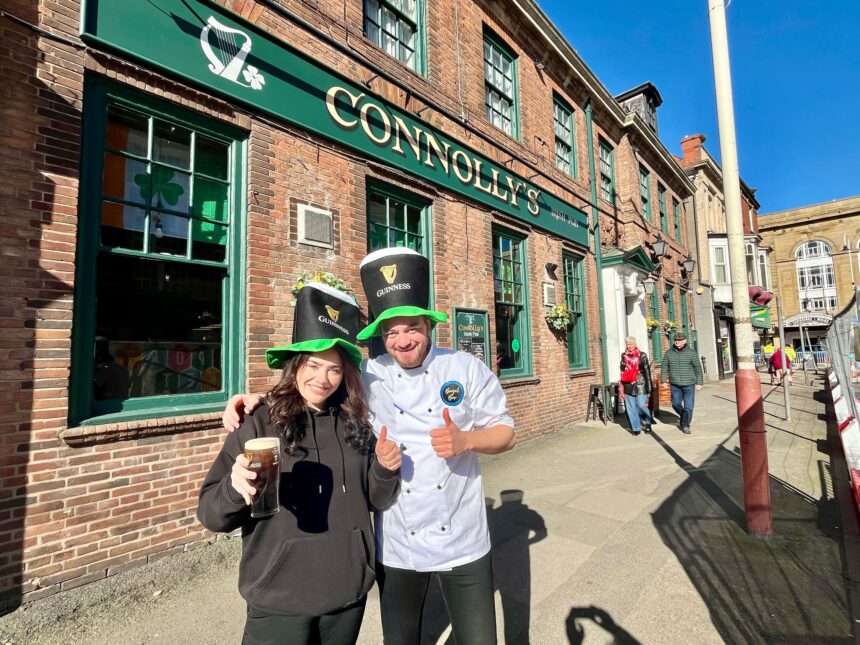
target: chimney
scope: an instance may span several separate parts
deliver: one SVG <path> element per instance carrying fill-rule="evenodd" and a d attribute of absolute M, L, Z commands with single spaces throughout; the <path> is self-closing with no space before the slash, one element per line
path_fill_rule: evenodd
<path fill-rule="evenodd" d="M 706 138 L 704 134 L 695 134 L 684 137 L 681 142 L 682 160 L 687 163 L 693 163 L 702 160 L 704 157 L 702 149 Z"/>

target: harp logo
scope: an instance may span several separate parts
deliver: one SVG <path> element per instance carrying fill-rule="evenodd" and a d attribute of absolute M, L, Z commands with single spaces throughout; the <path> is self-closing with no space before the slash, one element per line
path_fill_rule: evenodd
<path fill-rule="evenodd" d="M 248 87 L 254 90 L 262 90 L 265 84 L 265 78 L 254 65 L 245 65 L 245 59 L 251 50 L 252 44 L 251 38 L 243 31 L 229 27 L 221 23 L 214 17 L 210 16 L 200 34 L 200 44 L 204 54 L 209 62 L 208 68 L 210 72 L 244 87 Z"/>
<path fill-rule="evenodd" d="M 339 311 L 334 309 L 328 305 L 325 305 L 326 312 L 328 313 L 329 317 L 332 321 L 337 322 L 339 317 Z"/>
<path fill-rule="evenodd" d="M 388 284 L 392 284 L 393 283 L 397 273 L 397 265 L 395 264 L 380 267 L 380 271 Z"/>

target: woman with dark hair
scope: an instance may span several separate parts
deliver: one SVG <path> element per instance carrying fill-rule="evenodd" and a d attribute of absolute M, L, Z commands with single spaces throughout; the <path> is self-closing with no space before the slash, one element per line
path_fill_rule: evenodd
<path fill-rule="evenodd" d="M 362 356 L 353 341 L 360 322 L 355 301 L 328 286 L 311 282 L 298 293 L 292 345 L 266 351 L 269 367 L 283 367 L 282 379 L 268 394 L 263 405 L 247 416 L 238 430 L 229 434 L 201 489 L 198 510 L 199 521 L 212 531 L 227 532 L 242 528 L 243 552 L 239 575 L 239 589 L 248 604 L 243 643 L 317 643 L 348 644 L 357 641 L 367 594 L 374 581 L 374 541 L 369 511 L 389 508 L 399 492 L 400 450 L 383 429 L 377 441 L 372 434 L 358 368 Z M 250 505 L 256 492 L 254 481 L 256 475 L 242 451 L 246 441 L 257 437 L 277 437 L 280 441 L 279 513 L 260 519 L 251 518 Z"/>

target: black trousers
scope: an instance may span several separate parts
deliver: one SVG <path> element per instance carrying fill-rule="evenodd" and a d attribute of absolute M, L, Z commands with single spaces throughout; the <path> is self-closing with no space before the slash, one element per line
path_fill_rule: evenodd
<path fill-rule="evenodd" d="M 242 645 L 354 645 L 357 640 L 366 604 L 366 596 L 358 602 L 344 609 L 320 616 L 290 616 L 270 614 L 248 607 Z"/>
<path fill-rule="evenodd" d="M 431 577 L 437 576 L 448 612 L 455 641 L 459 645 L 496 645 L 496 627 L 491 558 L 489 553 L 476 561 L 454 568 L 450 571 L 431 573 L 387 567 L 378 562 L 376 568 L 379 587 L 384 641 L 385 645 L 417 645 L 420 641 L 423 610 Z"/>

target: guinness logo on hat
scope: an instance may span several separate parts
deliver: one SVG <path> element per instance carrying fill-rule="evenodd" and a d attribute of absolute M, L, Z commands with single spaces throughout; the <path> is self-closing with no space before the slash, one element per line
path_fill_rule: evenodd
<path fill-rule="evenodd" d="M 380 271 L 388 284 L 392 284 L 397 274 L 397 265 L 395 264 L 380 267 Z"/>
<path fill-rule="evenodd" d="M 325 284 L 312 282 L 305 285 L 297 294 L 291 345 L 272 348 L 265 353 L 269 367 L 280 368 L 288 357 L 297 352 L 316 352 L 325 351 L 337 345 L 341 346 L 357 367 L 361 361 L 361 352 L 355 344 L 357 333 L 360 327 L 360 311 L 353 297 Z"/>
<path fill-rule="evenodd" d="M 428 309 L 430 302 L 430 289 L 429 260 L 414 250 L 403 247 L 380 249 L 370 254 L 363 259 L 360 266 L 361 280 L 368 301 L 369 317 L 375 321 L 359 333 L 358 339 L 363 340 L 379 333 L 379 323 L 390 318 L 402 316 L 425 316 L 434 324 L 448 320 L 445 314 Z"/>

